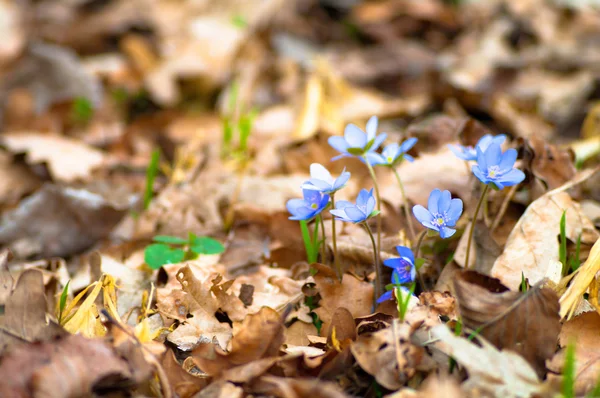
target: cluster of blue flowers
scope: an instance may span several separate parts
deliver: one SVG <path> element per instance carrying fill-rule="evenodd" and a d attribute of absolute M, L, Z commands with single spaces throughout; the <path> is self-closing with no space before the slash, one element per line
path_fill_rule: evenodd
<path fill-rule="evenodd" d="M 330 137 L 328 143 L 341 154 L 331 160 L 355 156 L 370 167 L 379 165 L 394 168 L 405 159 L 411 162 L 415 159 L 407 153 L 417 142 L 417 138 L 411 138 L 399 144 L 395 143 L 388 145 L 380 152 L 376 152 L 387 137 L 385 133 L 377 134 L 378 119 L 374 116 L 367 122 L 365 131 L 350 123 L 345 129 L 343 137 Z M 524 173 L 514 167 L 518 152 L 514 148 L 503 152 L 501 146 L 506 139 L 505 135 L 492 136 L 484 135 L 475 147 L 449 146 L 451 151 L 459 158 L 466 161 L 476 161 L 471 170 L 478 179 L 485 184 L 500 189 L 520 183 L 525 177 Z M 292 220 L 310 220 L 325 210 L 333 199 L 334 193 L 345 186 L 350 177 L 350 173 L 344 170 L 337 178 L 333 178 L 327 169 L 321 165 L 315 163 L 310 166 L 311 178 L 302 185 L 304 199 L 291 199 L 287 204 Z M 413 207 L 413 216 L 428 230 L 436 232 L 443 239 L 453 236 L 456 231 L 455 227 L 463 212 L 463 203 L 461 199 L 451 197 L 451 192 L 434 189 L 430 194 L 427 207 L 417 205 Z M 392 268 L 392 289 L 386 292 L 377 299 L 379 303 L 393 298 L 393 291 L 399 291 L 403 293 L 410 291 L 403 285 L 415 283 L 417 272 L 413 250 L 404 246 L 396 246 L 399 257 L 385 260 L 383 265 Z M 330 213 L 338 220 L 366 225 L 368 219 L 378 214 L 373 190 L 362 189 L 358 195 L 355 203 L 344 201 L 337 201 Z"/>

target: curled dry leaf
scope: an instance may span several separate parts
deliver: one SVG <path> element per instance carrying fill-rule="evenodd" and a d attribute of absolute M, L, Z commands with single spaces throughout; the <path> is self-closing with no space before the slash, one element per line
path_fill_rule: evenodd
<path fill-rule="evenodd" d="M 211 378 L 192 374 L 176 361 L 174 351 L 168 350 L 163 356 L 161 364 L 167 377 L 173 391 L 178 397 L 191 397 L 209 384 Z"/>
<path fill-rule="evenodd" d="M 337 384 L 313 378 L 308 379 L 296 378 L 287 378 L 272 376 L 266 376 L 260 379 L 260 382 L 252 389 L 261 395 L 285 398 L 347 398 L 348 396 L 341 391 Z"/>
<path fill-rule="evenodd" d="M 556 342 L 560 329 L 558 297 L 552 289 L 535 286 L 524 293 L 510 291 L 497 280 L 473 271 L 464 271 L 456 277 L 454 285 L 460 311 L 464 325 L 484 337 L 498 348 L 512 350 L 522 355 L 542 377 L 545 373 L 545 360 L 551 358 L 556 348 Z"/>
<path fill-rule="evenodd" d="M 517 289 L 521 281 L 522 275 L 529 280 L 530 284 L 535 284 L 547 277 L 557 284 L 561 278 L 559 256 L 560 219 L 566 210 L 566 237 L 575 243 L 581 235 L 581 244 L 588 245 L 593 244 L 599 236 L 592 223 L 583 213 L 579 204 L 573 201 L 566 192 L 556 190 L 547 193 L 533 202 L 526 210 L 515 226 L 508 238 L 504 251 L 494 264 L 491 275 L 513 290 Z"/>
<path fill-rule="evenodd" d="M 457 310 L 456 299 L 448 292 L 430 291 L 426 291 L 421 293 L 418 297 L 421 305 L 428 307 L 430 311 L 431 311 L 439 316 L 446 316 L 452 319 L 458 319 L 458 314 Z"/>
<path fill-rule="evenodd" d="M 361 367 L 368 373 L 374 376 L 379 384 L 390 390 L 395 390 L 403 386 L 416 372 L 415 368 L 419 365 L 424 355 L 424 349 L 411 343 L 412 327 L 408 324 L 394 321 L 390 327 L 371 334 L 363 334 L 358 337 L 357 341 L 353 342 L 350 347 L 353 355 Z"/>
<path fill-rule="evenodd" d="M 434 342 L 434 347 L 455 359 L 457 363 L 465 367 L 469 374 L 469 378 L 463 383 L 462 390 L 466 392 L 471 391 L 479 396 L 506 397 L 529 397 L 535 394 L 543 396 L 544 386 L 538 379 L 535 371 L 521 356 L 509 350 L 499 351 L 494 346 L 483 339 L 479 337 L 481 347 L 462 337 L 458 337 L 445 325 L 439 325 L 431 330 L 431 337 L 440 341 Z"/>
<path fill-rule="evenodd" d="M 259 359 L 277 356 L 284 337 L 284 330 L 282 318 L 275 310 L 264 306 L 258 313 L 246 316 L 241 324 L 234 324 L 236 332 L 231 341 L 231 349 L 227 352 L 211 342 L 204 342 L 192 351 L 193 362 L 202 370 L 210 375 L 217 375 L 235 366 L 246 364 Z"/>
<path fill-rule="evenodd" d="M 13 277 L 12 277 L 8 268 L 8 262 L 11 256 L 9 249 L 2 249 L 0 252 L 0 305 L 4 305 L 11 294 L 14 281 Z"/>
<path fill-rule="evenodd" d="M 36 133 L 9 133 L 3 134 L 0 142 L 14 153 L 26 153 L 26 161 L 31 164 L 46 163 L 51 176 L 57 181 L 72 182 L 76 180 L 85 180 L 89 178 L 92 170 L 100 166 L 104 161 L 104 154 L 100 151 L 89 146 L 79 141 L 60 136 Z"/>
<path fill-rule="evenodd" d="M 549 190 L 557 188 L 571 180 L 576 175 L 576 170 L 574 162 L 575 156 L 572 149 L 562 149 L 543 140 L 535 136 L 532 136 L 524 140 L 525 154 L 524 162 L 531 171 L 535 177 L 545 182 Z"/>
<path fill-rule="evenodd" d="M 91 396 L 95 392 L 101 391 L 105 388 L 126 390 L 150 377 L 150 369 L 146 366 L 143 371 L 139 368 L 134 369 L 129 360 L 121 356 L 101 339 L 88 339 L 78 335 L 66 335 L 58 339 L 42 343 L 18 345 L 1 357 L 0 371 L 4 377 L 4 382 L 0 382 L 0 395 L 4 397 L 20 397 L 41 396 L 51 398 L 83 396 Z"/>

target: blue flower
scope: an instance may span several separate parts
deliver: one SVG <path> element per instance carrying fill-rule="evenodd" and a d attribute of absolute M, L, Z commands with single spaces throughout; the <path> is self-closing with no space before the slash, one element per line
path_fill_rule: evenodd
<path fill-rule="evenodd" d="M 442 192 L 438 189 L 434 189 L 429 196 L 428 205 L 428 210 L 420 205 L 413 206 L 413 213 L 419 222 L 427 228 L 439 232 L 441 238 L 447 238 L 452 236 L 457 230 L 450 228 L 455 226 L 463 211 L 463 205 L 462 200 L 456 198 L 452 200 L 450 192 L 446 190 Z"/>
<path fill-rule="evenodd" d="M 403 246 L 397 246 L 396 249 L 401 257 L 397 258 L 386 259 L 383 263 L 386 266 L 394 269 L 392 278 L 394 281 L 394 273 L 398 284 L 406 283 L 414 281 L 416 274 L 416 268 L 414 264 L 415 259 L 413 253 L 410 248 Z"/>
<path fill-rule="evenodd" d="M 409 289 L 404 286 L 400 286 L 402 282 L 401 281 L 400 277 L 395 270 L 392 274 L 392 283 L 394 286 L 394 288 L 389 290 L 386 292 L 376 300 L 377 304 L 394 298 L 394 293 L 397 288 L 399 288 L 403 296 L 409 294 L 411 294 Z"/>
<path fill-rule="evenodd" d="M 504 187 L 516 185 L 524 180 L 525 174 L 520 170 L 513 167 L 517 157 L 517 151 L 514 149 L 508 149 L 503 154 L 500 145 L 492 144 L 484 151 L 477 147 L 477 164 L 471 168 L 476 177 L 485 184 L 493 183 L 498 189 L 503 189 Z"/>
<path fill-rule="evenodd" d="M 304 189 L 318 191 L 325 194 L 332 194 L 345 186 L 351 175 L 350 172 L 343 171 L 338 178 L 334 179 L 327 169 L 319 163 L 313 163 L 310 167 L 311 178 L 301 186 Z"/>
<path fill-rule="evenodd" d="M 372 116 L 368 121 L 366 125 L 366 133 L 354 124 L 348 124 L 345 129 L 344 133 L 344 137 L 335 136 L 329 138 L 328 143 L 335 149 L 342 153 L 331 160 L 336 160 L 345 157 L 359 156 L 360 157 L 365 156 L 366 154 L 375 152 L 386 138 L 387 134 L 383 133 L 379 135 L 376 134 L 377 130 L 378 120 L 376 116 Z"/>
<path fill-rule="evenodd" d="M 373 188 L 369 191 L 362 189 L 359 193 L 356 200 L 356 204 L 346 201 L 340 201 L 336 202 L 336 209 L 329 212 L 338 219 L 346 222 L 361 223 L 365 221 L 370 217 L 374 216 L 377 212 L 375 210 L 376 201 L 373 195 Z"/>
<path fill-rule="evenodd" d="M 480 139 L 474 148 L 471 146 L 448 145 L 449 149 L 459 158 L 466 161 L 475 160 L 477 159 L 477 148 L 481 149 L 484 153 L 491 144 L 502 145 L 506 139 L 506 135 L 501 135 L 493 136 L 490 134 L 486 134 Z"/>
<path fill-rule="evenodd" d="M 292 215 L 289 219 L 292 220 L 310 220 L 323 211 L 327 206 L 329 202 L 329 195 L 323 194 L 319 191 L 303 189 L 303 195 L 304 199 L 292 199 L 287 202 L 286 206 L 288 210 Z"/>
<path fill-rule="evenodd" d="M 413 162 L 414 158 L 406 153 L 416 144 L 418 138 L 410 138 L 400 145 L 397 143 L 393 143 L 386 146 L 383 150 L 381 154 L 374 152 L 370 152 L 365 155 L 368 161 L 373 165 L 384 165 L 389 167 L 393 167 L 400 163 L 404 159 Z"/>

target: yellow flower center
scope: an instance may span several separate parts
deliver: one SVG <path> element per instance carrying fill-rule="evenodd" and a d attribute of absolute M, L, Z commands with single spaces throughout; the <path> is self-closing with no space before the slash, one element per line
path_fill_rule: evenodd
<path fill-rule="evenodd" d="M 311 204 L 311 206 L 312 209 L 317 209 L 318 207 L 319 206 L 315 203 Z"/>
<path fill-rule="evenodd" d="M 436 220 L 436 222 L 438 225 L 442 225 L 444 223 L 444 219 L 440 217 L 439 216 Z"/>

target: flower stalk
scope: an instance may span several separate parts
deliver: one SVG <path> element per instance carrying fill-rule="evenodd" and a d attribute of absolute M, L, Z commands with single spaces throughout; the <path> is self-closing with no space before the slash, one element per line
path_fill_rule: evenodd
<path fill-rule="evenodd" d="M 471 223 L 471 227 L 469 232 L 467 244 L 467 248 L 465 264 L 465 269 L 469 269 L 469 264 L 471 248 L 474 232 L 476 222 L 479 211 L 486 197 L 489 190 L 489 186 L 490 185 L 486 184 L 479 201 L 476 207 Z"/>
<path fill-rule="evenodd" d="M 397 170 L 393 168 L 394 175 L 396 176 L 400 189 L 402 197 L 404 210 L 408 225 L 411 236 L 412 237 L 416 236 L 412 222 L 412 218 L 410 212 L 409 205 L 403 184 L 400 176 Z"/>
<path fill-rule="evenodd" d="M 336 222 L 335 217 L 332 217 L 332 234 L 333 254 L 334 258 L 333 259 L 336 272 L 341 283 L 343 276 L 343 274 L 339 260 L 337 249 L 336 230 Z M 330 194 L 331 205 L 332 209 L 335 209 L 335 202 L 334 193 Z"/>
<path fill-rule="evenodd" d="M 378 213 L 377 216 L 377 249 L 380 249 L 381 245 L 381 231 L 382 227 L 381 206 L 381 201 L 379 192 L 379 188 L 376 177 L 375 172 L 367 157 L 365 155 L 364 160 L 366 164 L 373 182 L 374 187 L 377 206 Z"/>
<path fill-rule="evenodd" d="M 371 240 L 373 248 L 373 252 L 375 265 L 376 276 L 375 289 L 375 293 L 374 297 L 375 301 L 382 295 L 383 287 L 381 282 L 382 280 L 382 271 L 381 266 L 379 262 L 379 258 L 375 241 L 372 231 L 367 222 L 365 220 L 362 224 L 367 232 Z"/>

